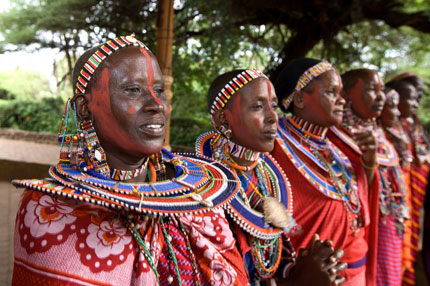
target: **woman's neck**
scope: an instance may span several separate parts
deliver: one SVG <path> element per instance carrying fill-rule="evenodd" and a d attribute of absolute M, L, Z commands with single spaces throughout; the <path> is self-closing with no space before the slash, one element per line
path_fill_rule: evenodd
<path fill-rule="evenodd" d="M 288 118 L 288 120 L 292 127 L 301 134 L 302 134 L 307 137 L 309 137 L 313 139 L 322 141 L 326 138 L 327 130 L 328 132 L 328 127 L 320 126 L 319 125 L 306 120 L 297 115 L 292 115 L 292 116 Z"/>

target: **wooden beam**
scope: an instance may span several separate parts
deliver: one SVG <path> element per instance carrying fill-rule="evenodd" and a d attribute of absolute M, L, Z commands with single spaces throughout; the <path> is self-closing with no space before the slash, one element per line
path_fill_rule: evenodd
<path fill-rule="evenodd" d="M 171 102 L 173 95 L 171 87 L 173 82 L 172 71 L 172 57 L 173 35 L 173 24 L 174 10 L 173 8 L 174 0 L 158 0 L 157 7 L 158 11 L 157 16 L 157 30 L 156 35 L 157 43 L 156 56 L 163 74 L 165 83 L 165 94 L 167 98 L 169 108 L 169 112 L 171 109 Z M 170 149 L 170 115 L 169 113 L 166 124 L 166 131 L 165 148 Z"/>

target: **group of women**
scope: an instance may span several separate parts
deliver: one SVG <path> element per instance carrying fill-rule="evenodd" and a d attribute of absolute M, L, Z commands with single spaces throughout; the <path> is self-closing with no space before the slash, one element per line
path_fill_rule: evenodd
<path fill-rule="evenodd" d="M 424 199 L 429 157 L 429 144 L 415 111 L 422 96 L 422 84 L 414 74 L 403 74 L 385 85 L 377 72 L 366 69 L 350 71 L 341 76 L 329 62 L 309 58 L 296 59 L 283 69 L 274 84 L 260 71 L 253 69 L 236 70 L 222 74 L 213 81 L 208 92 L 208 104 L 213 130 L 197 137 L 195 154 L 174 154 L 162 148 L 169 109 L 163 91 L 164 83 L 156 58 L 143 43 L 132 36 L 119 37 L 86 51 L 77 61 L 74 71 L 74 96 L 67 103 L 59 132 L 60 162 L 49 170 L 50 178 L 38 180 L 15 180 L 14 185 L 25 188 L 16 218 L 13 285 L 353 285 L 414 285 L 414 270 L 418 249 L 419 215 Z M 283 115 L 277 114 L 278 105 Z"/>

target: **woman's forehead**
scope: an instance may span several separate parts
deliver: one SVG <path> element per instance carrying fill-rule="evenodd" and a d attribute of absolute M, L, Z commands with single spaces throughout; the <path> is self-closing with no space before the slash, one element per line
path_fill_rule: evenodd
<path fill-rule="evenodd" d="M 120 78 L 134 77 L 138 77 L 151 78 L 154 80 L 162 80 L 162 76 L 156 58 L 150 53 L 146 51 L 142 51 L 135 47 L 129 47 L 133 49 L 126 51 L 127 47 L 124 52 L 120 53 L 114 57 L 112 57 L 105 67 L 109 69 L 111 76 L 116 76 Z"/>

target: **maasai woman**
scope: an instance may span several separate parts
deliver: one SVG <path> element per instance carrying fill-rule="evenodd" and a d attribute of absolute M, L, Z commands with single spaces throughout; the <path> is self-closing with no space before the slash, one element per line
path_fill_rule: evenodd
<path fill-rule="evenodd" d="M 156 59 L 143 43 L 131 36 L 116 38 L 86 52 L 77 62 L 74 72 L 75 93 L 73 99 L 67 103 L 59 138 L 61 145 L 60 163 L 49 171 L 51 178 L 42 180 L 26 180 L 14 181 L 15 185 L 27 188 L 22 197 L 16 220 L 13 285 L 209 285 L 246 285 L 247 280 L 240 255 L 234 247 L 235 242 L 223 212 L 218 208 L 231 199 L 238 189 L 238 178 L 221 164 L 197 157 L 181 157 L 162 149 L 168 107 L 163 90 L 163 79 Z M 77 133 L 66 135 L 68 118 L 75 117 Z M 74 114 L 69 112 L 69 107 L 74 108 Z"/>
<path fill-rule="evenodd" d="M 398 155 L 394 147 L 386 138 L 383 128 L 376 123 L 376 118 L 380 116 L 384 108 L 385 98 L 383 82 L 377 72 L 369 69 L 358 69 L 349 71 L 342 75 L 343 88 L 342 95 L 347 101 L 344 113 L 343 124 L 349 131 L 362 128 L 375 131 L 377 141 L 377 159 L 380 183 L 379 204 L 380 213 L 379 218 L 377 254 L 377 285 L 385 286 L 392 285 L 401 285 L 402 277 L 402 243 L 405 219 L 409 218 L 409 209 L 406 204 L 406 186 L 403 178 Z M 387 106 L 392 106 L 391 97 Z"/>
<path fill-rule="evenodd" d="M 346 285 L 374 285 L 375 280 L 376 260 L 375 249 L 377 224 L 370 225 L 370 218 L 377 218 L 377 208 L 378 192 L 373 189 L 378 188 L 378 180 L 372 180 L 377 174 L 374 168 L 376 159 L 376 142 L 371 132 L 357 132 L 354 138 L 358 144 L 332 126 L 340 125 L 342 121 L 344 100 L 340 94 L 342 84 L 339 74 L 328 62 L 306 58 L 302 58 L 293 61 L 285 67 L 277 79 L 275 86 L 281 109 L 285 112 L 292 112 L 293 116 L 279 118 L 278 138 L 272 153 L 290 179 L 294 200 L 294 213 L 297 223 L 303 230 L 302 234 L 292 237 L 293 244 L 300 248 L 311 240 L 311 233 L 318 232 L 322 238 L 330 237 L 333 241 L 334 247 L 343 249 L 345 254 L 342 260 L 348 263 L 348 267 L 345 271 Z M 368 193 L 368 182 L 372 184 L 372 191 Z"/>
<path fill-rule="evenodd" d="M 272 284 L 275 271 L 278 278 L 286 278 L 283 282 L 287 285 L 329 285 L 333 282 L 337 285 L 343 280 L 335 274 L 347 265 L 335 263 L 340 256 L 341 251 L 334 252 L 329 241 L 324 242 L 314 239 L 306 257 L 299 256 L 295 268 L 293 263 L 296 259 L 294 250 L 287 233 L 295 224 L 292 218 L 293 200 L 291 187 L 287 178 L 275 160 L 267 152 L 272 150 L 276 134 L 277 115 L 275 111 L 277 100 L 273 86 L 264 74 L 255 69 L 231 71 L 216 78 L 209 89 L 208 102 L 215 131 L 202 134 L 196 142 L 196 152 L 220 160 L 237 173 L 241 181 L 240 193 L 227 206 L 240 250 L 243 255 L 251 284 L 259 285 L 261 280 Z M 287 251 L 282 254 L 282 247 Z"/>
<path fill-rule="evenodd" d="M 409 171 L 408 204 L 410 208 L 410 226 L 407 226 L 404 241 L 404 249 L 403 262 L 404 266 L 403 285 L 415 285 L 415 264 L 418 253 L 418 248 L 420 224 L 420 211 L 423 205 L 425 194 L 426 176 L 420 172 L 427 174 L 428 167 L 424 163 L 423 170 L 420 166 L 418 152 L 421 148 L 417 142 L 419 134 L 414 132 L 415 128 L 414 115 L 418 106 L 418 96 L 417 89 L 411 84 L 406 81 L 392 81 L 386 84 L 391 88 L 395 89 L 398 93 L 400 98 L 399 103 L 400 116 L 403 129 L 409 137 L 410 144 L 409 147 L 412 154 L 413 158 Z"/>
<path fill-rule="evenodd" d="M 379 119 L 380 124 L 383 128 L 387 138 L 394 146 L 399 156 L 400 164 L 405 175 L 409 176 L 410 165 L 413 159 L 412 153 L 410 147 L 411 143 L 408 134 L 404 130 L 400 121 L 400 112 L 398 107 L 400 98 L 396 90 L 388 86 L 386 86 L 384 90 L 386 97 L 386 103 Z M 405 179 L 405 183 L 410 181 Z"/>

